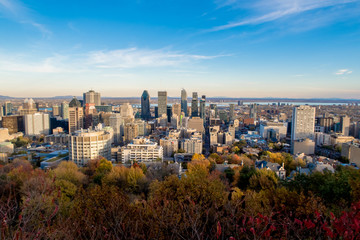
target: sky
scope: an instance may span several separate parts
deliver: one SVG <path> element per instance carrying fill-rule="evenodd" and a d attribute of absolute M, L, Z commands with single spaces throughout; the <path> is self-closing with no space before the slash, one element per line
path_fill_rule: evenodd
<path fill-rule="evenodd" d="M 103 1 L 89 0 L 63 1 L 53 0 L 0 0 L 0 95 L 19 97 L 45 97 L 69 95 L 78 96 L 92 88 L 107 97 L 128 97 L 141 96 L 143 90 L 147 89 L 152 97 L 156 97 L 157 91 L 166 90 L 169 96 L 180 97 L 181 88 L 185 88 L 190 96 L 193 91 L 212 97 L 220 96 L 235 97 L 334 98 L 360 98 L 360 0 L 184 0 L 111 0 Z"/>

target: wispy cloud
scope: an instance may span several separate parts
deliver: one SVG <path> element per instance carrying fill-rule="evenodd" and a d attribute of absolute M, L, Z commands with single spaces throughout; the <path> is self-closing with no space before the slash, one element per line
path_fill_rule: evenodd
<path fill-rule="evenodd" d="M 352 73 L 352 71 L 348 69 L 342 69 L 338 70 L 335 74 L 336 75 L 347 75 Z"/>
<path fill-rule="evenodd" d="M 175 69 L 178 67 L 185 68 L 189 63 L 194 64 L 201 61 L 209 60 L 226 55 L 211 56 L 187 54 L 179 52 L 174 52 L 161 49 L 159 50 L 155 50 L 132 48 L 126 48 L 128 49 L 107 50 L 109 51 L 102 50 L 94 51 L 82 54 L 74 55 L 68 55 L 54 54 L 51 56 L 40 59 L 33 59 L 22 55 L 2 54 L 0 52 L 0 71 L 30 73 L 60 73 L 83 72 L 89 72 L 94 71 L 97 69 L 104 72 L 104 74 L 114 74 L 108 71 L 117 70 L 141 68 L 152 67 L 150 68 L 171 67 Z"/>
<path fill-rule="evenodd" d="M 99 51 L 91 52 L 88 57 L 88 63 L 95 66 L 99 68 L 125 68 L 148 67 L 154 67 L 175 66 L 179 65 L 183 63 L 196 61 L 213 59 L 220 56 L 212 56 L 198 55 L 186 54 L 177 52 L 173 52 L 160 49 L 161 50 L 153 50 L 132 48 L 123 49 L 106 51 Z"/>
<path fill-rule="evenodd" d="M 44 37 L 50 37 L 53 33 L 45 27 L 47 26 L 36 21 L 33 15 L 33 11 L 29 9 L 23 4 L 20 1 L 16 0 L 0 0 L 0 13 L 4 16 L 16 22 L 34 27 L 35 28 L 42 33 Z"/>
<path fill-rule="evenodd" d="M 38 60 L 30 59 L 25 59 L 24 56 L 10 56 L 0 55 L 0 70 L 8 72 L 33 73 L 56 73 L 73 71 L 65 63 L 69 58 L 66 56 L 55 54 L 55 55 Z"/>
<path fill-rule="evenodd" d="M 250 13 L 250 17 L 241 20 L 233 21 L 223 25 L 217 26 L 208 31 L 219 31 L 247 25 L 255 25 L 274 21 L 279 20 L 286 17 L 294 16 L 299 14 L 321 9 L 334 8 L 341 5 L 345 5 L 351 3 L 360 2 L 359 0 L 285 0 L 255 0 L 250 2 L 253 4 L 239 0 L 225 0 L 221 1 L 217 0 L 221 7 L 232 6 L 234 9 L 243 8 L 247 9 Z"/>

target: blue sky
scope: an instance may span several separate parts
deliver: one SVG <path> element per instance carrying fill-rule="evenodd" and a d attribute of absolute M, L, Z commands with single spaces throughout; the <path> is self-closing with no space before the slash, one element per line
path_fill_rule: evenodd
<path fill-rule="evenodd" d="M 0 94 L 21 97 L 42 97 L 60 95 L 78 95 L 91 88 L 101 92 L 103 96 L 125 97 L 140 96 L 144 89 L 148 89 L 151 96 L 155 96 L 158 90 L 167 90 L 169 96 L 180 96 L 181 87 L 189 92 L 197 91 L 208 96 L 251 97 L 321 97 L 360 98 L 360 0 L 209 0 L 205 1 L 143 0 L 74 1 L 36 0 L 0 0 Z"/>

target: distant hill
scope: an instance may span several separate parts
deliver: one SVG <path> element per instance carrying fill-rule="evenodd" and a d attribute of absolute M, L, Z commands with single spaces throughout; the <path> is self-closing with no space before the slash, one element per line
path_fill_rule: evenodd
<path fill-rule="evenodd" d="M 13 97 L 0 95 L 0 99 L 4 100 L 5 99 L 15 99 Z"/>

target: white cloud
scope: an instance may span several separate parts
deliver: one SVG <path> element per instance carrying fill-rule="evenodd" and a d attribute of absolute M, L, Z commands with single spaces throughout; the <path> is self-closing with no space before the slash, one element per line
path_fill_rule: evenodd
<path fill-rule="evenodd" d="M 114 73 L 109 72 L 107 69 L 117 70 L 139 68 L 150 67 L 154 68 L 159 67 L 186 67 L 186 63 L 193 63 L 216 58 L 225 55 L 211 56 L 186 54 L 184 53 L 161 50 L 154 50 L 131 48 L 106 51 L 102 50 L 98 51 L 94 51 L 79 55 L 68 55 L 54 54 L 51 56 L 38 59 L 34 59 L 31 57 L 22 55 L 4 54 L 0 54 L 0 71 L 12 72 L 45 73 L 66 73 L 87 72 L 102 71 L 109 76 Z"/>
<path fill-rule="evenodd" d="M 160 49 L 161 50 L 153 50 L 132 48 L 123 49 L 106 51 L 99 51 L 91 52 L 88 56 L 88 64 L 93 65 L 99 68 L 126 68 L 149 67 L 153 67 L 176 66 L 188 62 L 196 61 L 201 60 L 207 60 L 215 58 L 220 56 L 214 56 L 194 55 L 168 51 Z"/>
<path fill-rule="evenodd" d="M 22 56 L 15 56 L 17 57 L 0 55 L 0 70 L 3 71 L 13 72 L 32 73 L 56 73 L 69 71 L 65 67 L 64 62 L 67 58 L 66 56 L 56 55 L 39 60 L 35 61 L 26 59 Z"/>
<path fill-rule="evenodd" d="M 0 13 L 1 13 L 6 17 L 12 20 L 21 24 L 24 24 L 29 25 L 35 28 L 42 33 L 44 37 L 50 37 L 53 33 L 45 27 L 46 26 L 34 20 L 34 16 L 32 16 L 33 11 L 24 6 L 20 1 L 16 0 L 0 0 Z"/>
<path fill-rule="evenodd" d="M 345 75 L 350 74 L 353 72 L 351 70 L 345 69 L 341 69 L 339 70 L 334 74 L 339 75 Z"/>
<path fill-rule="evenodd" d="M 244 8 L 248 10 L 253 13 L 253 16 L 246 19 L 230 22 L 226 24 L 212 28 L 208 31 L 219 31 L 229 29 L 236 27 L 247 25 L 253 25 L 260 24 L 277 20 L 287 17 L 302 13 L 308 12 L 314 10 L 335 7 L 339 5 L 343 5 L 349 3 L 360 2 L 359 0 L 284 0 L 259 0 L 251 1 L 252 4 L 240 0 L 236 1 L 222 0 L 224 1 L 218 1 L 218 3 L 221 7 L 225 7 L 231 5 L 234 9 L 239 8 Z"/>

